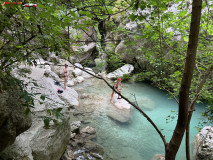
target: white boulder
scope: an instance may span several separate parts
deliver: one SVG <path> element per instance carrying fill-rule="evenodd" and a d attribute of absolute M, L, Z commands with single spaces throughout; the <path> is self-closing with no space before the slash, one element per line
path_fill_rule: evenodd
<path fill-rule="evenodd" d="M 112 105 L 109 105 L 109 107 L 107 113 L 108 116 L 120 122 L 124 123 L 130 121 L 132 113 L 132 107 L 128 102 L 123 99 L 117 99 L 117 95 L 118 94 L 114 95 L 114 97 L 112 101 Z"/>
<path fill-rule="evenodd" d="M 73 73 L 74 77 L 77 77 L 82 75 L 83 71 L 81 69 L 77 68 L 73 70 Z"/>
<path fill-rule="evenodd" d="M 193 153 L 194 159 L 199 160 L 212 160 L 213 158 L 213 126 L 207 126 L 203 128 L 196 136 L 194 142 L 194 148 Z"/>
<path fill-rule="evenodd" d="M 75 82 L 72 80 L 68 80 L 67 85 L 69 87 L 71 87 L 75 85 Z"/>
<path fill-rule="evenodd" d="M 73 78 L 74 83 L 80 83 L 84 81 L 84 78 L 80 76 L 79 76 L 75 78 Z"/>
<path fill-rule="evenodd" d="M 92 78 L 93 76 L 84 71 L 83 70 L 82 77 L 85 78 Z M 94 75 L 95 75 L 95 74 L 91 68 L 85 67 L 85 70 Z"/>
<path fill-rule="evenodd" d="M 119 68 L 113 72 L 112 72 L 108 74 L 107 73 L 107 78 L 111 78 L 110 79 L 112 78 L 123 77 L 123 75 L 128 75 L 134 70 L 134 66 L 130 64 L 127 64 L 125 65 L 120 68 Z"/>

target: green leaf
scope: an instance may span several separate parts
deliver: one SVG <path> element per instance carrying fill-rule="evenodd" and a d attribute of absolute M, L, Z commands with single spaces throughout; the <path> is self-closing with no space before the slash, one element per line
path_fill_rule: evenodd
<path fill-rule="evenodd" d="M 70 14 L 74 17 L 76 16 L 75 12 L 74 12 L 70 10 Z"/>
<path fill-rule="evenodd" d="M 56 110 L 57 112 L 61 112 L 63 108 L 57 108 Z"/>
<path fill-rule="evenodd" d="M 28 115 L 30 111 L 31 110 L 27 107 L 25 110 L 25 114 Z"/>
<path fill-rule="evenodd" d="M 46 118 L 42 121 L 44 122 L 44 126 L 47 128 L 48 128 L 50 123 L 50 119 L 49 118 Z"/>
<path fill-rule="evenodd" d="M 40 98 L 41 99 L 44 101 L 45 99 L 45 95 L 41 95 Z"/>

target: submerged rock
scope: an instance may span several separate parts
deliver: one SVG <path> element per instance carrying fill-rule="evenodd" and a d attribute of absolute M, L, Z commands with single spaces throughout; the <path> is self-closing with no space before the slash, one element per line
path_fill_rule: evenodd
<path fill-rule="evenodd" d="M 151 159 L 154 160 L 165 160 L 165 156 L 161 154 L 157 154 Z"/>
<path fill-rule="evenodd" d="M 207 126 L 203 128 L 196 136 L 194 142 L 194 148 L 193 153 L 194 159 L 199 160 L 212 160 L 213 158 L 213 127 L 211 126 Z"/>
<path fill-rule="evenodd" d="M 138 101 L 139 106 L 141 106 L 145 109 L 149 110 L 153 110 L 155 108 L 155 104 L 154 101 L 153 101 L 150 99 L 146 97 L 147 98 L 143 98 Z"/>
<path fill-rule="evenodd" d="M 120 68 L 119 68 L 113 72 L 112 72 L 108 74 L 107 73 L 107 78 L 111 78 L 109 79 L 113 78 L 122 77 L 125 75 L 129 75 L 134 69 L 133 65 L 129 64 L 127 64 L 125 65 Z"/>

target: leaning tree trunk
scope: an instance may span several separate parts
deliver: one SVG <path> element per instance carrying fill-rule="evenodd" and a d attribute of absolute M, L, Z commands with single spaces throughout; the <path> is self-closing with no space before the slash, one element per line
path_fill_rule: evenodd
<path fill-rule="evenodd" d="M 201 93 L 201 90 L 206 81 L 210 74 L 213 70 L 213 64 L 206 72 L 204 75 L 203 79 L 202 80 L 198 86 L 197 87 L 196 91 L 196 95 L 193 100 L 189 106 L 189 110 L 188 119 L 186 130 L 186 136 L 185 140 L 186 146 L 186 159 L 189 160 L 190 160 L 190 145 L 189 141 L 190 135 L 190 123 L 193 112 L 195 109 L 195 107 L 194 107 L 198 98 Z"/>
<path fill-rule="evenodd" d="M 175 130 L 174 129 L 173 135 L 169 143 L 166 147 L 166 151 L 165 156 L 166 160 L 175 160 L 176 155 L 180 146 L 181 142 L 183 138 L 187 123 L 188 115 L 189 90 L 191 85 L 191 81 L 193 76 L 193 72 L 195 64 L 197 48 L 198 38 L 199 32 L 200 20 L 201 14 L 202 0 L 193 0 L 192 9 L 192 15 L 191 19 L 190 32 L 188 46 L 186 59 L 184 71 L 181 83 L 181 85 L 179 93 L 179 107 L 178 118 Z"/>

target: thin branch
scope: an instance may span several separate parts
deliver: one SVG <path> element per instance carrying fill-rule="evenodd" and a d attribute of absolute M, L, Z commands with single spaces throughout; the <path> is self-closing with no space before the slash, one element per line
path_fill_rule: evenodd
<path fill-rule="evenodd" d="M 164 88 L 162 89 L 165 90 L 174 98 L 178 105 L 179 103 L 179 102 L 175 95 L 170 91 L 162 86 L 158 84 L 159 89 L 160 88 Z"/>

